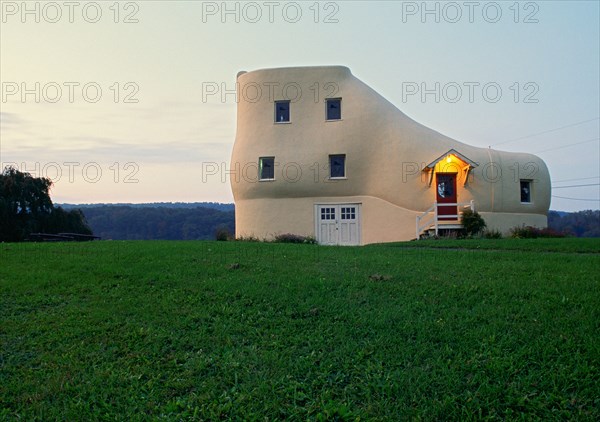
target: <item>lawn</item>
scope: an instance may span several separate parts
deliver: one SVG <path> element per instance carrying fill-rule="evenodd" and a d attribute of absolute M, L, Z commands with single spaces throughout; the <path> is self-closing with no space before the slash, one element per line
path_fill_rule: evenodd
<path fill-rule="evenodd" d="M 0 244 L 0 420 L 49 420 L 259 420 L 462 420 L 483 419 L 600 420 L 600 242 L 596 239 L 509 239 L 503 240 L 428 241 L 353 247 L 228 242 L 108 241 L 87 243 Z"/>

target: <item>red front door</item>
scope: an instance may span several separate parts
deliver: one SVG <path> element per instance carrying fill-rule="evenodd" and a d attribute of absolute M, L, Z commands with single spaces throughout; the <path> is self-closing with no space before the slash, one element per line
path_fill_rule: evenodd
<path fill-rule="evenodd" d="M 439 220 L 457 220 L 457 207 L 456 205 L 457 201 L 456 186 L 456 174 L 442 173 L 436 173 L 436 195 L 438 206 L 438 216 Z M 454 204 L 452 205 L 443 205 L 445 204 Z"/>

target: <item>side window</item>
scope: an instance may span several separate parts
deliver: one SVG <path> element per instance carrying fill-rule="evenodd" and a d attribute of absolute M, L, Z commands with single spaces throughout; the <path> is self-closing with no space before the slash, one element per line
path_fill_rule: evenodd
<path fill-rule="evenodd" d="M 275 123 L 283 123 L 290 122 L 290 101 L 275 101 Z"/>
<path fill-rule="evenodd" d="M 326 99 L 326 120 L 341 120 L 341 98 L 334 99 Z"/>
<path fill-rule="evenodd" d="M 346 155 L 329 155 L 330 174 L 330 178 L 346 178 L 345 169 L 345 161 Z"/>
<path fill-rule="evenodd" d="M 531 181 L 527 180 L 521 180 L 520 183 L 520 195 L 521 203 L 532 203 L 531 198 L 532 200 L 531 193 Z"/>
<path fill-rule="evenodd" d="M 274 157 L 260 157 L 259 160 L 259 180 L 274 180 Z"/>

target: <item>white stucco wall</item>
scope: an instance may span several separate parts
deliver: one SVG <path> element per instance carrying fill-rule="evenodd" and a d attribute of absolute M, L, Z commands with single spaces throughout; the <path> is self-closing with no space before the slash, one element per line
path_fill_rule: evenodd
<path fill-rule="evenodd" d="M 352 75 L 348 68 L 340 66 L 265 69 L 239 74 L 237 132 L 230 166 L 239 168 L 239 175 L 231 179 L 236 208 L 236 236 L 249 235 L 267 238 L 279 233 L 314 235 L 314 204 L 335 202 L 362 203 L 362 244 L 415 238 L 415 217 L 435 202 L 435 184 L 429 185 L 428 175 L 419 170 L 449 150 L 454 149 L 479 165 L 471 171 L 468 183 L 464 187 L 459 174 L 457 190 L 459 202 L 475 201 L 476 207 L 491 227 L 504 231 L 523 224 L 544 227 L 550 200 L 550 177 L 545 163 L 535 155 L 503 152 L 470 146 L 445 136 L 410 119 L 383 97 Z M 329 154 L 346 154 L 346 180 L 328 180 Z M 275 156 L 275 181 L 258 181 L 258 158 Z M 274 123 L 274 101 L 291 99 L 291 122 L 286 124 Z M 325 98 L 342 98 L 342 121 L 326 121 Z M 523 205 L 520 201 L 519 179 L 532 179 L 532 203 Z"/>

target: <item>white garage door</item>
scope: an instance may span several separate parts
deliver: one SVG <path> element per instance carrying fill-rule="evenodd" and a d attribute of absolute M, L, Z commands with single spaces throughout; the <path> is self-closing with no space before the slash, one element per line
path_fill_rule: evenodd
<path fill-rule="evenodd" d="M 320 244 L 331 245 L 360 245 L 360 204 L 320 204 L 316 206 L 316 213 L 315 217 L 316 225 L 316 234 L 317 240 Z"/>

